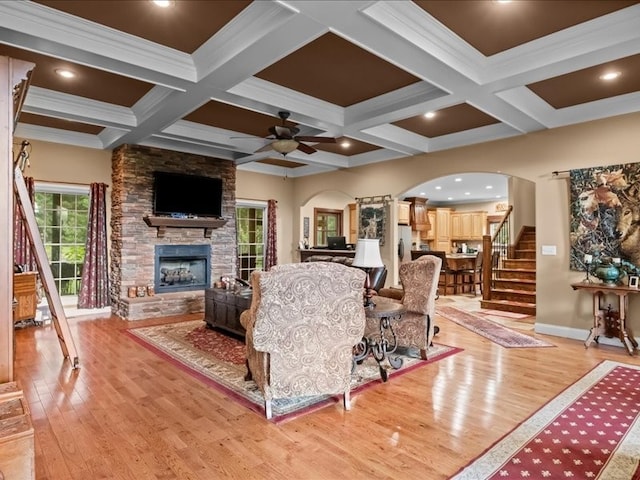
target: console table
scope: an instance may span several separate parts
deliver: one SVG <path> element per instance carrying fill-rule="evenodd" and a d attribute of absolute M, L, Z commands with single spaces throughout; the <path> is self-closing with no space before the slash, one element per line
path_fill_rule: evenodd
<path fill-rule="evenodd" d="M 618 329 L 619 339 L 625 347 L 629 355 L 633 355 L 638 345 L 630 329 L 626 325 L 625 321 L 628 308 L 628 295 L 633 294 L 640 293 L 638 289 L 625 286 L 611 285 L 603 283 L 578 282 L 570 285 L 575 290 L 585 290 L 591 293 L 593 298 L 593 325 L 587 338 L 584 343 L 586 349 L 595 341 L 598 342 L 599 336 L 605 332 L 604 318 L 601 313 L 603 297 L 608 294 L 616 295 L 618 299 L 619 313 L 619 322 Z"/>
<path fill-rule="evenodd" d="M 209 288 L 205 290 L 205 321 L 208 326 L 219 328 L 240 336 L 244 337 L 246 333 L 245 329 L 240 323 L 240 316 L 243 311 L 250 308 L 252 299 L 252 290 L 247 288 L 237 291 L 218 288 Z"/>
<path fill-rule="evenodd" d="M 391 322 L 400 320 L 402 316 L 406 311 L 406 307 L 402 304 L 393 302 L 380 301 L 372 308 L 365 308 L 365 314 L 368 319 L 379 320 L 379 328 L 378 332 L 367 335 L 354 347 L 354 357 L 353 355 L 354 368 L 356 363 L 361 363 L 371 353 L 378 364 L 381 377 L 385 383 L 389 377 L 387 371 L 381 364 L 386 358 L 393 369 L 398 369 L 402 366 L 403 362 L 402 358 L 389 356 L 397 349 L 397 339 Z"/>
<path fill-rule="evenodd" d="M 338 256 L 342 257 L 346 257 L 353 258 L 355 255 L 355 250 L 337 250 L 323 249 L 314 248 L 310 249 L 303 249 L 299 250 L 300 256 L 300 261 L 305 262 L 311 256 L 315 256 L 320 255 L 336 257 Z"/>

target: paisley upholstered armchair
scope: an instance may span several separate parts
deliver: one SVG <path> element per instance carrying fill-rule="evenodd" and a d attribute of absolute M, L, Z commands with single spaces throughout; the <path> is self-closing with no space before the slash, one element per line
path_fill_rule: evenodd
<path fill-rule="evenodd" d="M 419 349 L 421 358 L 426 360 L 429 346 L 430 346 L 434 335 L 435 300 L 437 295 L 438 283 L 442 262 L 441 258 L 431 255 L 424 255 L 412 261 L 401 264 L 399 272 L 400 280 L 403 287 L 403 294 L 401 302 L 407 310 L 400 321 L 393 325 L 399 347 Z M 367 321 L 367 333 L 378 328 L 377 323 Z M 393 300 L 378 296 L 376 302 Z"/>
<path fill-rule="evenodd" d="M 337 263 L 319 262 L 306 262 L 274 266 L 269 272 L 253 272 L 251 278 L 253 290 L 252 304 L 249 310 L 242 313 L 240 320 L 246 331 L 245 339 L 247 354 L 248 380 L 253 379 L 264 396 L 266 418 L 272 418 L 272 399 L 327 394 L 344 394 L 344 409 L 350 410 L 350 377 L 352 366 L 352 347 L 363 337 L 365 321 L 363 302 L 363 287 L 366 274 L 361 270 Z"/>

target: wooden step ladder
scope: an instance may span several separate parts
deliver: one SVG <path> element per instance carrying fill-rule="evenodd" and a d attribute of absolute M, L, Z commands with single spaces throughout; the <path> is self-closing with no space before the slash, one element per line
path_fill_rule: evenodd
<path fill-rule="evenodd" d="M 23 141 L 14 170 L 14 181 L 15 197 L 21 216 L 27 227 L 26 231 L 31 244 L 50 310 L 52 319 L 63 354 L 64 358 L 68 358 L 71 363 L 72 368 L 77 369 L 79 365 L 78 355 L 61 301 L 53 276 L 42 239 L 39 232 L 33 207 L 24 179 L 22 172 L 28 160 L 28 154 L 25 148 L 30 144 Z"/>

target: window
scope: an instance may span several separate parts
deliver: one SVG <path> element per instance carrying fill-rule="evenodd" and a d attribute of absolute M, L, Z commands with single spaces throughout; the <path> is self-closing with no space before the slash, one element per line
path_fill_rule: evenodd
<path fill-rule="evenodd" d="M 85 187 L 36 183 L 34 207 L 36 219 L 52 271 L 53 277 L 60 296 L 77 295 L 79 291 L 85 252 L 89 206 L 89 188 Z"/>
<path fill-rule="evenodd" d="M 244 280 L 249 280 L 251 272 L 255 270 L 263 270 L 265 265 L 267 205 L 266 202 L 244 202 L 238 201 L 236 209 L 237 253 L 237 273 L 238 277 Z"/>
<path fill-rule="evenodd" d="M 328 246 L 328 241 L 327 240 L 329 236 L 342 236 L 342 224 L 343 210 L 336 210 L 322 209 L 314 208 L 315 246 Z"/>

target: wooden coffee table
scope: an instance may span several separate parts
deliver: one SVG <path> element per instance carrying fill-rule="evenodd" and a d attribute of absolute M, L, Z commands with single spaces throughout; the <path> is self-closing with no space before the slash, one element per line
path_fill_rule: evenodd
<path fill-rule="evenodd" d="M 354 366 L 361 363 L 371 353 L 378 364 L 382 380 L 386 382 L 388 378 L 388 373 L 386 368 L 381 363 L 386 359 L 392 369 L 399 369 L 403 363 L 402 357 L 394 357 L 390 356 L 396 351 L 398 345 L 396 335 L 393 329 L 393 322 L 400 321 L 406 309 L 402 304 L 391 302 L 387 302 L 379 301 L 376 305 L 371 308 L 365 308 L 365 314 L 368 319 L 379 319 L 379 331 L 375 334 L 363 337 L 361 341 L 354 346 L 354 354 L 353 358 Z"/>

